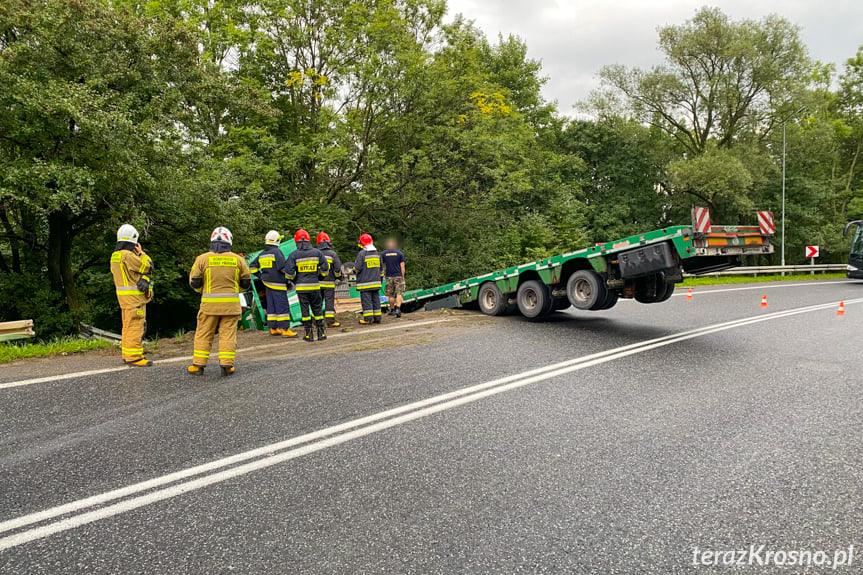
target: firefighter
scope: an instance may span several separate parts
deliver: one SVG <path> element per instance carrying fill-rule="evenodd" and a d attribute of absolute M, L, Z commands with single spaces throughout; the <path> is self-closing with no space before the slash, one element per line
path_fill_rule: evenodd
<path fill-rule="evenodd" d="M 322 297 L 320 287 L 320 279 L 326 277 L 329 272 L 329 264 L 320 250 L 312 247 L 309 234 L 306 230 L 301 229 L 296 232 L 294 238 L 297 248 L 288 257 L 284 269 L 286 278 L 293 283 L 300 303 L 304 334 L 303 341 L 314 342 L 313 321 L 317 328 L 317 336 L 319 342 L 327 339 L 322 306 Z"/>
<path fill-rule="evenodd" d="M 292 338 L 298 337 L 296 333 L 290 329 L 290 306 L 287 296 L 287 286 L 283 271 L 284 265 L 286 260 L 279 246 L 283 236 L 274 230 L 270 230 L 265 237 L 265 249 L 250 263 L 250 273 L 259 275 L 266 290 L 267 313 L 266 319 L 270 334 Z"/>
<path fill-rule="evenodd" d="M 320 282 L 322 295 L 324 303 L 324 313 L 326 324 L 330 327 L 339 327 L 340 323 L 335 319 L 335 290 L 336 280 L 342 277 L 341 271 L 342 263 L 338 255 L 332 248 L 330 237 L 326 233 L 320 232 L 316 239 L 317 248 L 322 252 L 328 263 L 329 267 L 329 273 Z"/>
<path fill-rule="evenodd" d="M 117 230 L 117 242 L 110 260 L 110 267 L 119 304 L 121 309 L 122 325 L 121 353 L 125 364 L 136 367 L 148 367 L 152 363 L 143 357 L 143 338 L 146 326 L 146 304 L 151 301 L 153 294 L 153 286 L 150 276 L 153 267 L 152 260 L 143 251 L 138 241 L 140 235 L 132 225 L 124 224 Z"/>
<path fill-rule="evenodd" d="M 356 277 L 356 287 L 361 296 L 362 314 L 360 324 L 367 325 L 373 323 L 377 324 L 381 323 L 381 311 L 380 296 L 381 280 L 384 274 L 380 255 L 373 243 L 372 237 L 365 232 L 359 239 L 359 247 L 362 248 L 358 255 L 355 263 Z"/>
<path fill-rule="evenodd" d="M 223 377 L 235 374 L 235 358 L 237 339 L 237 330 L 242 311 L 240 293 L 251 287 L 251 274 L 244 259 L 231 251 L 232 245 L 232 234 L 226 227 L 218 227 L 212 233 L 209 251 L 198 256 L 190 272 L 189 283 L 194 290 L 202 294 L 194 343 L 193 362 L 186 370 L 193 375 L 202 375 L 210 355 L 211 346 L 217 330 L 219 334 L 219 348 L 218 357 Z"/>

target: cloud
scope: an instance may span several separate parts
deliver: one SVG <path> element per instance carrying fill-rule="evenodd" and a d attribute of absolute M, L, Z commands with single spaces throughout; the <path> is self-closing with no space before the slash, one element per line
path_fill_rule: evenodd
<path fill-rule="evenodd" d="M 617 63 L 629 66 L 647 67 L 661 62 L 661 55 L 656 48 L 657 28 L 662 25 L 682 23 L 706 2 L 690 0 L 449 0 L 449 17 L 459 13 L 472 20 L 494 41 L 500 33 L 517 35 L 526 41 L 531 57 L 541 60 L 545 74 L 550 78 L 544 90 L 547 99 L 558 101 L 561 112 L 571 114 L 573 104 L 582 99 L 598 84 L 596 76 L 603 65 Z M 735 19 L 760 18 L 769 14 L 779 14 L 801 27 L 801 35 L 814 59 L 836 63 L 839 70 L 863 42 L 863 4 L 857 0 L 833 0 L 828 3 L 803 0 L 715 0 L 708 4 L 717 6 Z"/>

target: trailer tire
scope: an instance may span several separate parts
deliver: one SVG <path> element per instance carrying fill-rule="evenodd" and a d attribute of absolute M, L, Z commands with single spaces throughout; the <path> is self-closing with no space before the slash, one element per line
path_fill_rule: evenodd
<path fill-rule="evenodd" d="M 675 284 L 670 284 L 666 283 L 667 288 L 666 292 L 663 297 L 656 302 L 656 303 L 660 303 L 666 301 L 671 298 L 673 294 L 675 289 Z"/>
<path fill-rule="evenodd" d="M 666 283 L 664 274 L 659 273 L 636 280 L 635 300 L 641 303 L 648 304 L 664 302 L 670 297 L 673 292 L 674 288 L 673 284 Z M 653 293 L 648 293 L 653 290 Z"/>
<path fill-rule="evenodd" d="M 553 300 L 550 289 L 543 283 L 537 280 L 529 280 L 520 285 L 517 292 L 517 302 L 520 313 L 529 320 L 538 320 L 550 313 L 553 304 Z"/>
<path fill-rule="evenodd" d="M 607 310 L 613 308 L 619 300 L 619 296 L 618 292 L 609 290 L 608 295 L 603 305 L 600 309 L 603 310 Z"/>
<path fill-rule="evenodd" d="M 591 270 L 579 270 L 572 274 L 567 283 L 567 297 L 569 301 L 576 309 L 583 310 L 599 310 L 606 300 L 608 292 L 603 279 L 600 275 Z"/>
<path fill-rule="evenodd" d="M 505 313 L 507 306 L 507 298 L 502 294 L 497 286 L 494 282 L 486 282 L 480 286 L 477 297 L 477 301 L 480 311 L 489 316 L 499 316 Z"/>

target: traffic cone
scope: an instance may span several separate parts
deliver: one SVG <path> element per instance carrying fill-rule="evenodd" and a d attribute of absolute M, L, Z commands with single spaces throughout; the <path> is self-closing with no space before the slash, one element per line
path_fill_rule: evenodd
<path fill-rule="evenodd" d="M 692 300 L 693 298 L 693 291 L 691 287 L 690 287 L 686 296 L 687 301 L 688 300 Z"/>
<path fill-rule="evenodd" d="M 762 298 L 762 300 L 760 304 L 760 307 L 768 307 L 767 298 L 766 294 L 764 294 Z"/>
<path fill-rule="evenodd" d="M 836 315 L 845 315 L 844 305 L 844 301 L 840 301 L 839 307 L 836 313 Z"/>

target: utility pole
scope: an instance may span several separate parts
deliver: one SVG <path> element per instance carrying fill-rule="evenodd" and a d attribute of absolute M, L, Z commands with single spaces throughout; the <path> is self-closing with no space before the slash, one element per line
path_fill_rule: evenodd
<path fill-rule="evenodd" d="M 786 194 L 786 126 L 789 121 L 807 108 L 806 106 L 803 106 L 791 114 L 782 121 L 783 136 L 782 145 L 782 191 L 781 224 L 781 265 L 786 266 L 785 251 L 785 246 Z"/>

